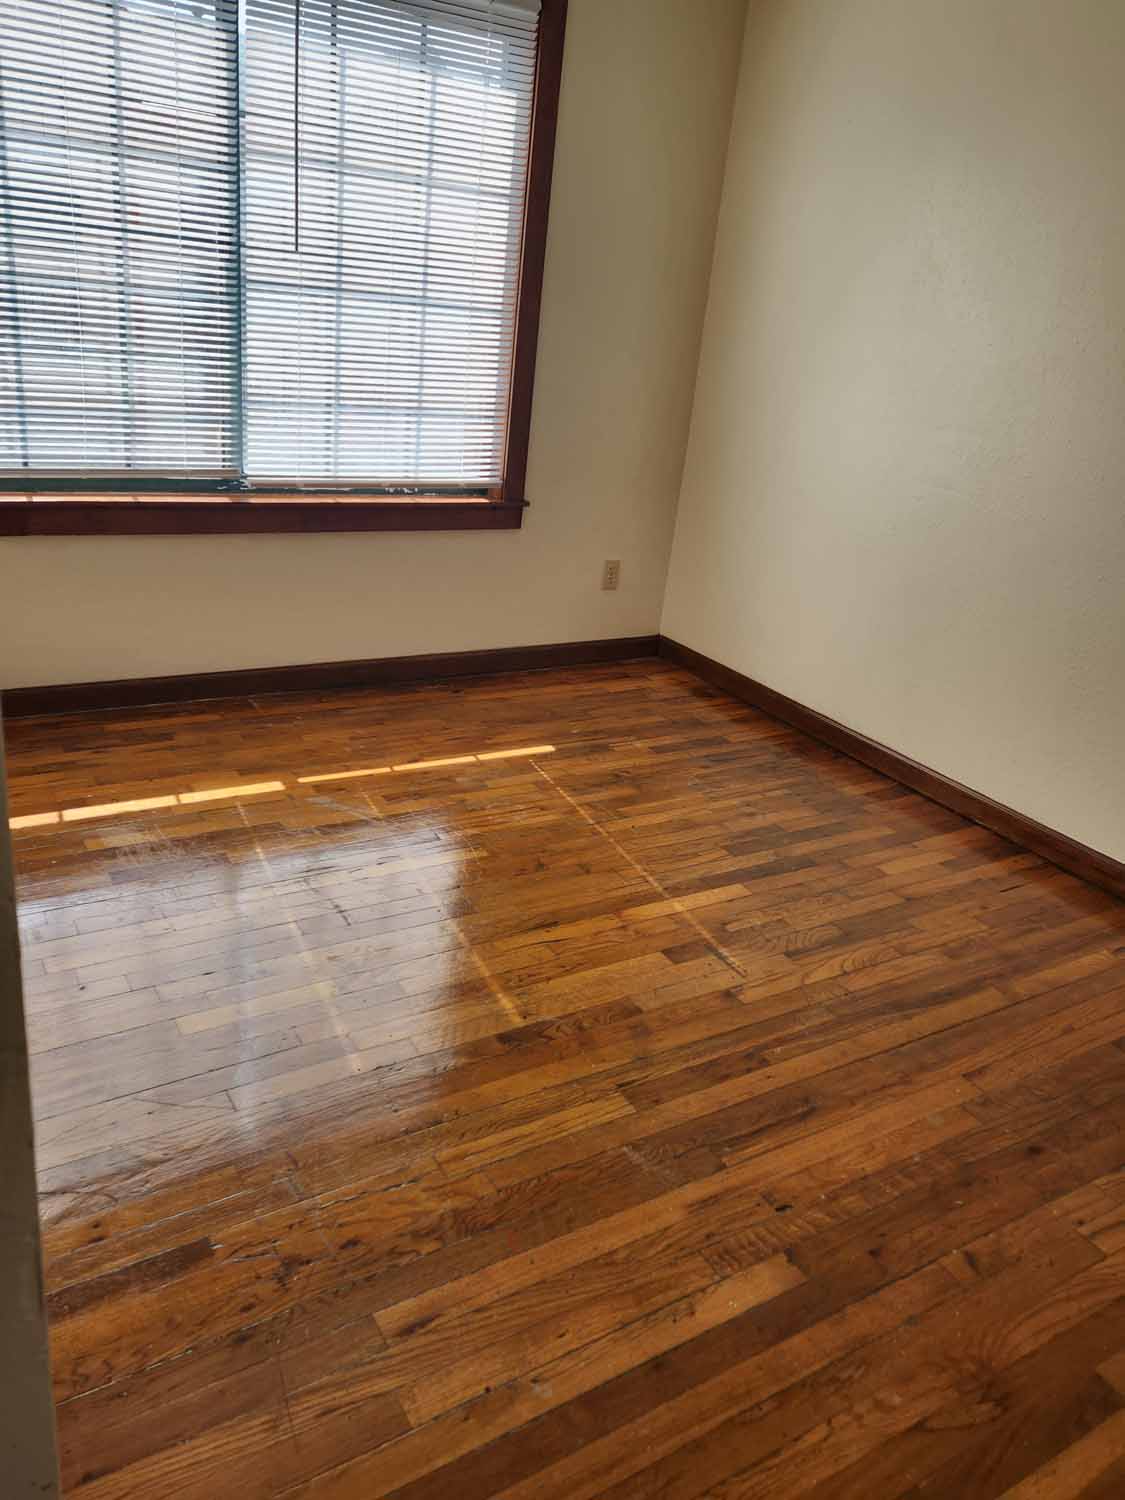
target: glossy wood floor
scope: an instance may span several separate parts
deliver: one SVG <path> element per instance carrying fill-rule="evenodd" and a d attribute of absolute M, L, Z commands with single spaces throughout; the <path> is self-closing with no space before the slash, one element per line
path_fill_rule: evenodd
<path fill-rule="evenodd" d="M 68 1494 L 86 1497 L 299 1497 L 303 1500 L 683 1500 L 1125 1496 L 1125 906 L 656 661 L 389 692 L 270 698 L 9 725 L 60 1429 Z"/>

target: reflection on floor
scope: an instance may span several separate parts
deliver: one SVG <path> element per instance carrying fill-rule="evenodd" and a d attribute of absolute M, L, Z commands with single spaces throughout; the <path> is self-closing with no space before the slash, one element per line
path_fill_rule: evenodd
<path fill-rule="evenodd" d="M 9 738 L 60 1427 L 68 1495 L 430 1500 L 941 1496 L 1028 1495 L 1125 1494 L 1125 906 L 657 661 L 392 691 L 278 697 L 12 723 Z"/>

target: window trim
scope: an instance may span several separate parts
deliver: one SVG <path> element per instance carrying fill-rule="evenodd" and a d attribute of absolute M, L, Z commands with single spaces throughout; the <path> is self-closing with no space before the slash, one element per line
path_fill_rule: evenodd
<path fill-rule="evenodd" d="M 187 482 L 182 490 L 159 487 L 137 475 L 138 487 L 94 492 L 81 474 L 66 482 L 57 478 L 0 492 L 0 535 L 145 535 L 520 529 L 528 502 L 525 492 L 534 382 L 568 0 L 541 0 L 524 218 L 515 323 L 503 484 L 482 495 L 478 485 L 471 494 L 398 495 L 333 484 L 319 490 L 309 487 L 247 491 Z"/>

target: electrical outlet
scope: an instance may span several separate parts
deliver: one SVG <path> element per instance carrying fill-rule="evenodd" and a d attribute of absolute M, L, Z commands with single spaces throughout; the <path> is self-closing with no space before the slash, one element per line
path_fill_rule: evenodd
<path fill-rule="evenodd" d="M 621 565 L 620 560 L 606 560 L 603 567 L 602 590 L 615 590 L 619 588 Z"/>

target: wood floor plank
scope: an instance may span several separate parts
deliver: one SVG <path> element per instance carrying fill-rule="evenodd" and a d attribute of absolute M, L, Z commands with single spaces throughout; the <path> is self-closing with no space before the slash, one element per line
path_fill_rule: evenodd
<path fill-rule="evenodd" d="M 1105 1476 L 1112 1467 L 1121 1470 L 1125 1436 L 1125 1412 L 1119 1412 L 1075 1443 L 1041 1469 L 1006 1492 L 1006 1500 L 1065 1500 L 1089 1494 L 1091 1485 Z"/>
<path fill-rule="evenodd" d="M 1117 1495 L 1125 1476 L 1125 905 L 666 665 L 650 661 L 440 684 L 19 720 L 8 730 L 13 817 L 71 814 L 15 827 L 54 1363 L 67 1494 L 97 1499 L 238 1494 L 248 1500 L 688 1500 L 809 1495 L 828 1500 Z"/>

